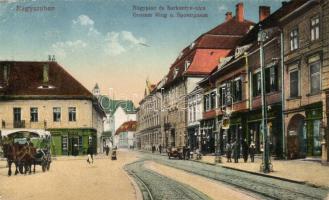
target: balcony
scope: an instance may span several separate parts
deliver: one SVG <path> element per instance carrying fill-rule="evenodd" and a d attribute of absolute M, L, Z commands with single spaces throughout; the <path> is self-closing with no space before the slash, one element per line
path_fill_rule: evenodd
<path fill-rule="evenodd" d="M 25 128 L 25 120 L 21 120 L 19 121 L 14 121 L 13 128 Z"/>
<path fill-rule="evenodd" d="M 18 121 L 9 121 L 2 120 L 1 127 L 3 129 L 23 128 L 41 129 L 46 129 L 47 127 L 47 123 L 46 121 L 32 122 L 24 120 Z"/>

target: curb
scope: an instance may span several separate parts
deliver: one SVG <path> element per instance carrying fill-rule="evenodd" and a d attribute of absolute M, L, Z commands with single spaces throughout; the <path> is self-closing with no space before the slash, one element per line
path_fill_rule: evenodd
<path fill-rule="evenodd" d="M 302 184 L 306 184 L 310 185 L 305 181 L 299 181 L 291 179 L 284 178 L 270 175 L 265 174 L 256 172 L 253 172 L 245 170 L 235 168 L 226 166 L 220 166 L 227 169 L 234 170 L 242 172 L 251 174 L 265 177 L 269 178 L 278 179 L 284 181 L 290 182 L 293 183 Z M 318 186 L 312 185 L 314 188 L 314 186 L 316 187 L 320 187 Z"/>

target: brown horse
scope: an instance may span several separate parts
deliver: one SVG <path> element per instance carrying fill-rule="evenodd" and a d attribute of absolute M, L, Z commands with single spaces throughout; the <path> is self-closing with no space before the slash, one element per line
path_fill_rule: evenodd
<path fill-rule="evenodd" d="M 17 146 L 16 148 L 14 144 L 3 144 L 2 146 L 3 148 L 4 156 L 7 160 L 8 170 L 8 176 L 11 176 L 12 173 L 11 168 L 12 164 L 14 163 L 16 167 L 15 174 L 15 175 L 18 174 L 18 166 L 16 160 L 16 154 Z"/>

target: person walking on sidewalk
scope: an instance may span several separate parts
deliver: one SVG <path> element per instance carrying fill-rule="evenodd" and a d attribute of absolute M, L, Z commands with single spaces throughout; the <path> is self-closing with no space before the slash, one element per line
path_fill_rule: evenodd
<path fill-rule="evenodd" d="M 87 161 L 89 164 L 93 164 L 93 160 L 94 150 L 92 146 L 93 145 L 90 145 L 87 150 L 88 157 Z"/>
<path fill-rule="evenodd" d="M 107 157 L 109 154 L 110 149 L 108 145 L 107 144 L 105 148 L 106 154 Z"/>
<path fill-rule="evenodd" d="M 162 148 L 161 143 L 158 148 L 159 150 L 160 155 L 162 152 Z"/>
<path fill-rule="evenodd" d="M 244 162 L 246 163 L 248 159 L 249 149 L 246 139 L 242 141 L 242 149 Z"/>
<path fill-rule="evenodd" d="M 255 150 L 255 145 L 252 141 L 249 148 L 249 151 L 251 162 L 254 162 Z"/>
<path fill-rule="evenodd" d="M 232 152 L 232 146 L 229 141 L 226 145 L 226 152 L 227 162 L 232 162 L 231 158 Z"/>
<path fill-rule="evenodd" d="M 238 153 L 239 151 L 238 150 L 239 146 L 237 141 L 235 140 L 233 144 L 233 152 L 234 162 L 237 163 L 238 163 L 239 156 Z"/>

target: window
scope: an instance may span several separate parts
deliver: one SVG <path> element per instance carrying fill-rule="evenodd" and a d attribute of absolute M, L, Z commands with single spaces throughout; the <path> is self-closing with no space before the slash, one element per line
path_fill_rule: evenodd
<path fill-rule="evenodd" d="M 240 78 L 233 81 L 233 89 L 232 87 L 233 91 L 231 92 L 234 94 L 232 94 L 234 102 L 239 101 L 243 100 L 242 99 L 242 82 Z"/>
<path fill-rule="evenodd" d="M 193 121 L 192 120 L 192 106 L 190 104 L 189 108 L 188 112 L 189 110 L 189 122 Z"/>
<path fill-rule="evenodd" d="M 193 107 L 193 121 L 196 121 L 196 104 L 194 104 Z"/>
<path fill-rule="evenodd" d="M 33 122 L 38 122 L 38 108 L 34 107 L 33 107 L 31 108 L 30 109 L 30 121 Z"/>
<path fill-rule="evenodd" d="M 204 110 L 207 111 L 210 109 L 210 103 L 209 99 L 210 101 L 209 96 L 211 94 L 208 94 L 204 96 Z"/>
<path fill-rule="evenodd" d="M 66 154 L 68 150 L 68 137 L 66 136 L 62 136 L 62 150 L 64 155 L 64 151 Z"/>
<path fill-rule="evenodd" d="M 76 107 L 70 107 L 68 108 L 69 116 L 69 121 L 72 121 L 70 122 L 75 121 L 76 121 Z"/>
<path fill-rule="evenodd" d="M 255 97 L 260 95 L 261 93 L 261 74 L 262 73 L 258 72 L 254 74 L 253 77 L 253 96 Z"/>
<path fill-rule="evenodd" d="M 320 66 L 320 61 L 316 61 L 318 62 L 311 63 L 310 66 L 310 93 L 313 94 L 319 93 L 321 89 L 320 71 L 321 67 Z"/>
<path fill-rule="evenodd" d="M 210 109 L 214 109 L 216 106 L 216 91 L 214 91 L 210 93 Z"/>
<path fill-rule="evenodd" d="M 14 120 L 14 122 L 20 122 L 21 120 L 21 108 L 13 108 Z"/>
<path fill-rule="evenodd" d="M 320 24 L 319 22 L 320 20 L 318 16 L 311 19 L 311 41 L 313 41 L 319 39 L 320 33 Z"/>
<path fill-rule="evenodd" d="M 54 107 L 53 110 L 53 121 L 55 122 L 59 122 L 61 118 L 61 108 L 59 107 Z"/>
<path fill-rule="evenodd" d="M 278 91 L 278 74 L 277 69 L 278 69 L 277 65 L 275 65 L 265 69 L 265 82 L 266 92 L 269 93 L 271 92 Z"/>
<path fill-rule="evenodd" d="M 226 105 L 227 101 L 226 100 L 226 87 L 227 86 L 223 85 L 219 88 L 220 93 L 220 97 L 221 101 L 220 99 L 221 102 L 219 103 L 223 106 Z"/>
<path fill-rule="evenodd" d="M 293 29 L 290 33 L 290 47 L 291 51 L 295 50 L 299 48 L 299 44 L 298 41 L 299 43 L 298 39 L 299 40 L 298 36 L 299 38 L 298 33 L 298 29 L 296 28 L 297 29 Z"/>
<path fill-rule="evenodd" d="M 299 95 L 299 71 L 296 69 L 290 72 L 290 96 L 291 98 L 296 97 L 300 96 Z"/>

